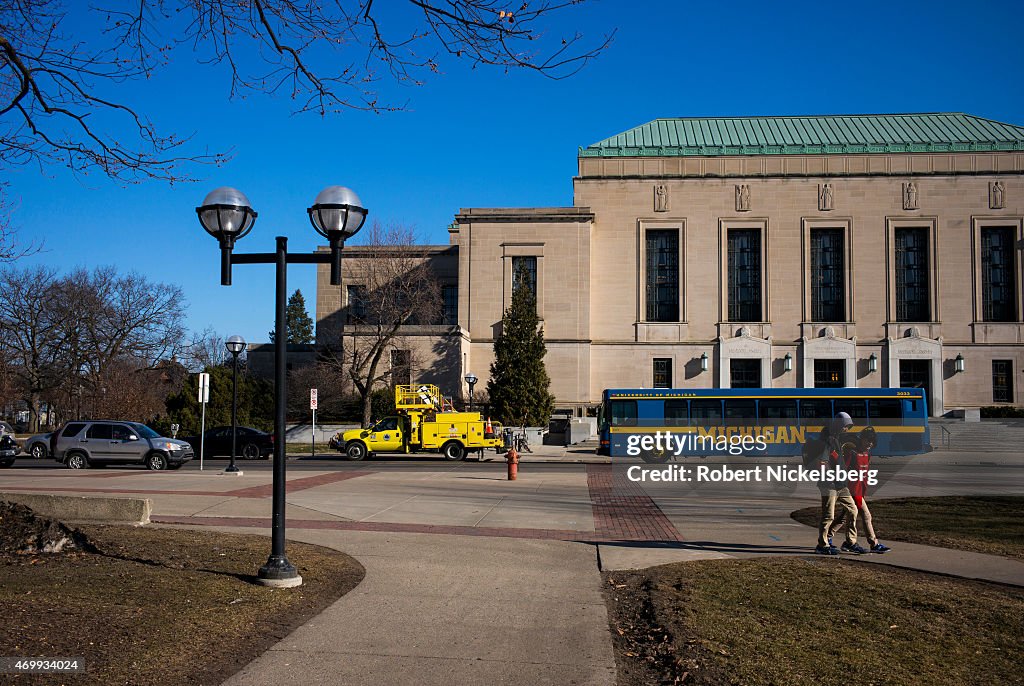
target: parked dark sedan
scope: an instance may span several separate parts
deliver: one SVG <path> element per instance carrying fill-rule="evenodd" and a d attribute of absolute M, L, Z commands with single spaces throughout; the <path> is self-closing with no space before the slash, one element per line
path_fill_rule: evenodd
<path fill-rule="evenodd" d="M 236 456 L 248 460 L 265 459 L 269 458 L 273 451 L 273 439 L 271 434 L 253 428 L 238 426 L 237 431 Z M 228 457 L 231 452 L 232 431 L 231 426 L 213 428 L 206 431 L 203 448 L 205 457 L 223 456 Z M 200 436 L 189 436 L 180 438 L 192 445 L 197 456 L 200 451 Z"/>

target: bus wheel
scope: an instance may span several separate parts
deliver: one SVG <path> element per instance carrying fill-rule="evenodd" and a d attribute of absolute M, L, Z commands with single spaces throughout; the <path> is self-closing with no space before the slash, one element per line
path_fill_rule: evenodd
<path fill-rule="evenodd" d="M 669 461 L 672 455 L 666 452 L 659 455 L 649 454 L 651 455 L 645 454 L 641 456 L 644 462 L 655 464 L 663 464 Z"/>
<path fill-rule="evenodd" d="M 457 441 L 450 441 L 442 447 L 442 453 L 445 459 L 451 461 L 455 461 L 464 460 L 466 453 L 464 447 Z"/>

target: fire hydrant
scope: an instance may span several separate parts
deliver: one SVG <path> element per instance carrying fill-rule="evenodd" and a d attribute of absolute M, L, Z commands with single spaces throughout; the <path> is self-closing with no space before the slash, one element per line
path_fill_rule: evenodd
<path fill-rule="evenodd" d="M 510 448 L 506 454 L 507 472 L 507 480 L 516 480 L 517 478 L 519 455 L 515 448 Z"/>

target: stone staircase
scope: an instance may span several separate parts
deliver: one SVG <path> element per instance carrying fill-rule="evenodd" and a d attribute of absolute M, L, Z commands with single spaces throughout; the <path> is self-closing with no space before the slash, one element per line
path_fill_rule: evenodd
<path fill-rule="evenodd" d="M 931 444 L 936 451 L 971 452 L 1020 452 L 1024 455 L 1024 419 L 987 419 L 980 422 L 966 422 L 959 420 L 934 419 L 929 421 Z"/>

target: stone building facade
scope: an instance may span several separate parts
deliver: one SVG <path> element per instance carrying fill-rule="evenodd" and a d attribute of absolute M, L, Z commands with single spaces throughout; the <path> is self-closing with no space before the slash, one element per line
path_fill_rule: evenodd
<path fill-rule="evenodd" d="M 485 385 L 503 310 L 509 304 L 517 268 L 529 272 L 548 344 L 547 365 L 558 406 L 580 409 L 597 403 L 605 387 L 925 387 L 933 416 L 954 408 L 1024 403 L 1024 300 L 1020 249 L 1024 244 L 1024 128 L 961 114 L 908 115 L 657 120 L 579 150 L 572 208 L 462 209 L 449 229 L 450 245 L 433 248 L 451 259 L 443 278 L 457 293 L 457 312 L 449 329 L 423 331 L 424 369 L 433 367 L 429 349 L 445 350 L 444 375 L 431 375 L 450 394 L 463 387 L 462 376 L 472 370 Z M 323 272 L 318 285 L 317 320 L 322 325 L 345 318 L 345 294 L 328 286 Z"/>

